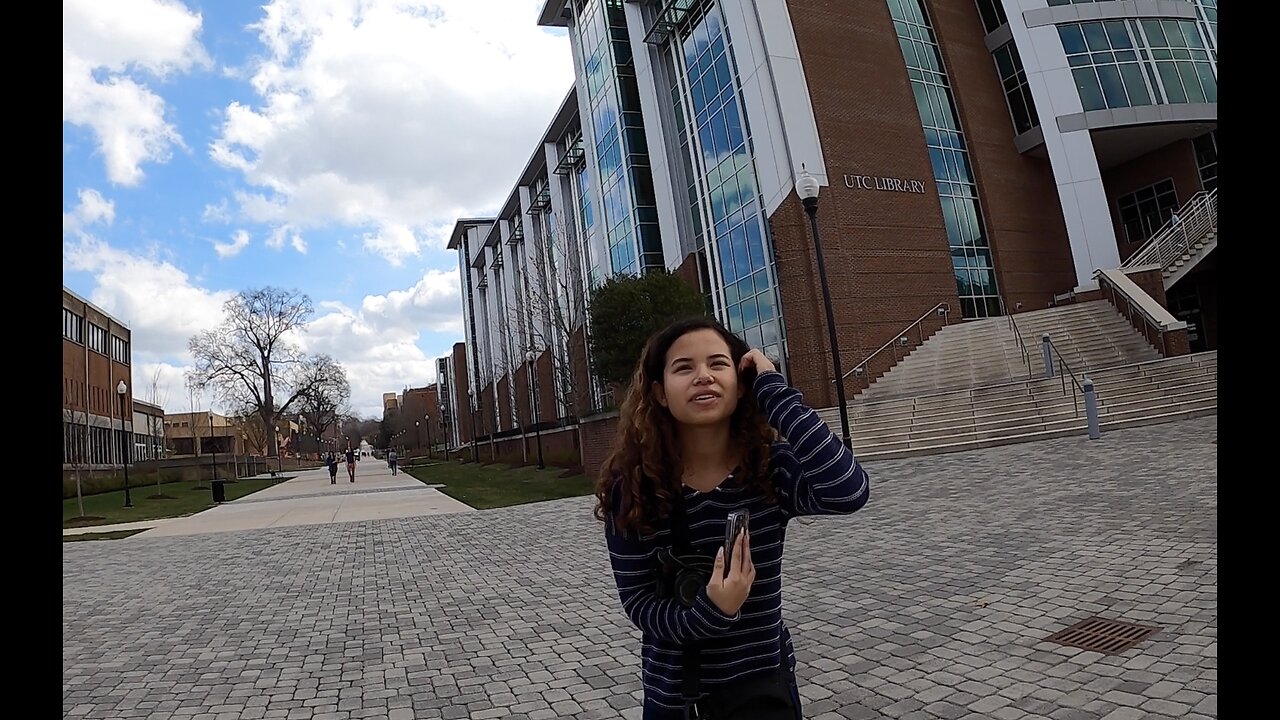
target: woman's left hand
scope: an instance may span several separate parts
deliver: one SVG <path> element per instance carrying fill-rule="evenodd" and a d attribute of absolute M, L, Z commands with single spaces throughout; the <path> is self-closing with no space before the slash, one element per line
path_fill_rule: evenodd
<path fill-rule="evenodd" d="M 739 371 L 744 372 L 754 368 L 757 374 L 768 372 L 776 371 L 776 367 L 773 362 L 766 357 L 759 349 L 751 349 L 747 354 L 743 356 L 739 364 Z"/>

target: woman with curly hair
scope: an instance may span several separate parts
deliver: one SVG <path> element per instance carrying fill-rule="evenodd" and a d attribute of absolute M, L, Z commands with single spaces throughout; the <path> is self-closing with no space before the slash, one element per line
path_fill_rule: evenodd
<path fill-rule="evenodd" d="M 781 563 L 787 522 L 792 516 L 853 513 L 869 500 L 869 478 L 857 460 L 758 349 L 753 349 L 710 317 L 679 321 L 648 339 L 621 407 L 618 439 L 597 483 L 595 516 L 603 521 L 614 577 L 624 611 L 642 633 L 643 718 L 801 718 L 792 643 L 781 613 Z M 748 531 L 727 539 L 725 526 L 731 511 L 749 512 Z"/>

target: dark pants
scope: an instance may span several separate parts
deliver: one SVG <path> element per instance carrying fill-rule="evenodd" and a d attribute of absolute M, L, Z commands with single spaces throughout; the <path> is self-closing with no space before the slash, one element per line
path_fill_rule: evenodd
<path fill-rule="evenodd" d="M 685 716 L 683 710 L 671 710 L 646 704 L 643 711 L 642 720 L 684 720 Z M 803 720 L 801 701 L 798 691 L 798 685 L 793 669 L 785 669 L 781 671 L 786 673 L 791 696 L 795 709 L 794 720 Z"/>

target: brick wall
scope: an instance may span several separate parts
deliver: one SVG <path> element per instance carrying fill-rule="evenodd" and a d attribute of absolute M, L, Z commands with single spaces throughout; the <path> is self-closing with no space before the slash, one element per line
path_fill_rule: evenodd
<path fill-rule="evenodd" d="M 975 172 L 989 243 L 992 248 L 1000 291 L 1010 309 L 1021 301 L 1026 311 L 1047 307 L 1055 294 L 1070 290 L 1076 283 L 1070 245 L 1052 170 L 1047 158 L 1019 154 L 1014 143 L 1015 131 L 993 57 L 985 45 L 983 27 L 974 0 L 932 0 L 929 7 L 956 102 L 970 158 Z"/>
<path fill-rule="evenodd" d="M 1102 175 L 1121 259 L 1125 260 L 1142 247 L 1144 241 L 1131 243 L 1127 241 L 1119 217 L 1118 198 L 1166 179 L 1172 178 L 1179 207 L 1186 203 L 1194 194 L 1202 189 L 1191 140 L 1180 140 L 1125 163 L 1103 171 Z"/>
<path fill-rule="evenodd" d="M 467 444 L 471 442 L 472 423 L 469 378 L 467 370 L 467 356 L 465 343 L 454 343 L 451 354 L 454 380 L 453 384 L 455 417 L 458 429 L 458 436 L 461 444 Z"/>
<path fill-rule="evenodd" d="M 618 424 L 618 413 L 616 410 L 593 415 L 582 419 L 579 425 L 579 431 L 581 438 L 581 454 L 584 473 L 594 480 L 598 478 L 602 464 L 611 450 L 616 437 Z"/>
<path fill-rule="evenodd" d="M 886 2 L 850 3 L 831 0 L 792 0 L 789 5 L 831 184 L 822 190 L 818 212 L 843 370 L 849 370 L 939 302 L 948 302 L 954 321 L 960 320 L 960 307 L 940 201 L 920 119 Z M 974 171 L 1000 288 L 1009 303 L 1022 302 L 1027 309 L 1046 307 L 1053 296 L 1076 284 L 1068 241 L 1050 166 L 1045 160 L 1017 154 L 1008 107 L 972 0 L 934 0 L 929 5 L 953 88 Z M 822 299 L 807 220 L 798 198 L 792 194 L 769 219 L 775 243 L 792 381 L 814 406 L 834 404 L 833 372 Z M 910 193 L 846 187 L 845 174 L 921 181 L 926 192 Z M 920 341 L 917 330 L 908 336 L 908 350 Z M 868 380 L 888 368 L 873 368 Z"/>

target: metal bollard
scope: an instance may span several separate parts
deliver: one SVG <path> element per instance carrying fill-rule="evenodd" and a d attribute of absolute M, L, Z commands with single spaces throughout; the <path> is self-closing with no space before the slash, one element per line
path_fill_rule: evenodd
<path fill-rule="evenodd" d="M 1052 354 L 1052 348 L 1050 342 L 1050 336 L 1047 332 L 1042 335 L 1042 352 L 1046 378 L 1051 378 L 1055 377 L 1055 372 Z"/>
<path fill-rule="evenodd" d="M 1088 428 L 1088 432 L 1090 440 L 1095 440 L 1100 438 L 1100 428 L 1096 394 L 1094 387 L 1093 381 L 1086 376 L 1082 381 Z"/>

